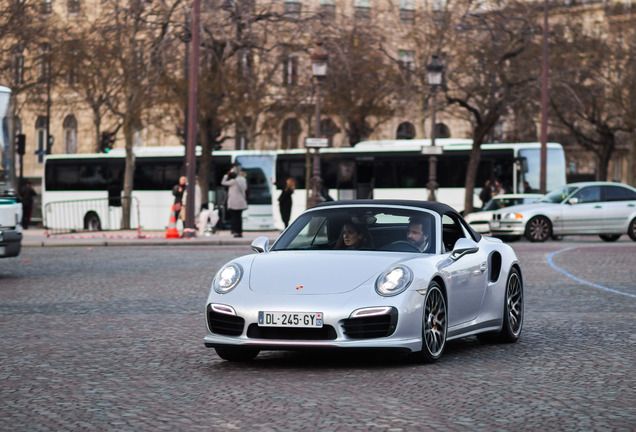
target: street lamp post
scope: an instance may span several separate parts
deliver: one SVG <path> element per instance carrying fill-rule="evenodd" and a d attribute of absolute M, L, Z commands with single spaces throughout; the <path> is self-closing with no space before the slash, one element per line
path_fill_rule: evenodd
<path fill-rule="evenodd" d="M 436 201 L 435 190 L 437 188 L 436 173 L 437 157 L 434 155 L 437 153 L 435 148 L 436 132 L 436 111 L 437 109 L 436 94 L 439 87 L 442 83 L 444 66 L 439 60 L 437 55 L 432 55 L 432 61 L 426 65 L 428 82 L 431 87 L 433 98 L 432 123 L 431 134 L 431 146 L 429 160 L 429 180 L 427 186 L 429 190 L 428 201 Z"/>
<path fill-rule="evenodd" d="M 326 76 L 327 69 L 328 54 L 320 41 L 316 43 L 316 48 L 311 56 L 312 64 L 312 73 L 317 82 L 316 118 L 316 126 L 315 130 L 317 138 L 321 138 L 321 114 L 322 92 L 322 82 Z M 323 200 L 321 193 L 321 181 L 320 159 L 319 148 L 315 148 L 312 165 L 312 176 L 311 181 L 312 193 L 308 200 L 308 208 L 320 204 Z"/>

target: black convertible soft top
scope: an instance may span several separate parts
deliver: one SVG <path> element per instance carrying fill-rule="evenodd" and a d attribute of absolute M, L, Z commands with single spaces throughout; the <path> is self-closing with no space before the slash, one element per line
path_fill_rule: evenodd
<path fill-rule="evenodd" d="M 437 213 L 441 216 L 451 213 L 460 219 L 467 230 L 471 232 L 472 237 L 478 241 L 481 237 L 481 234 L 477 233 L 469 224 L 464 221 L 462 216 L 454 209 L 450 206 L 444 203 L 427 201 L 405 200 L 401 200 L 381 199 L 377 200 L 373 199 L 365 199 L 361 200 L 345 200 L 324 202 L 313 208 L 321 208 L 344 205 L 351 205 L 362 206 L 366 205 L 375 206 L 390 205 L 405 206 L 426 209 Z"/>

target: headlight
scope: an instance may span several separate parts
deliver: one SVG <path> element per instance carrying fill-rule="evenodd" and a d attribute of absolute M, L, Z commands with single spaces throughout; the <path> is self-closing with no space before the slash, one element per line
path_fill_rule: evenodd
<path fill-rule="evenodd" d="M 413 273 L 409 268 L 403 265 L 399 265 L 386 271 L 378 277 L 375 285 L 377 293 L 383 296 L 393 296 L 402 292 L 408 288 L 413 279 Z"/>
<path fill-rule="evenodd" d="M 506 213 L 503 218 L 503 219 L 512 220 L 516 220 L 523 219 L 523 215 L 519 213 Z"/>
<path fill-rule="evenodd" d="M 226 266 L 219 271 L 215 277 L 213 283 L 213 287 L 215 291 L 222 294 L 230 291 L 238 284 L 242 277 L 243 273 L 242 267 L 235 263 Z"/>

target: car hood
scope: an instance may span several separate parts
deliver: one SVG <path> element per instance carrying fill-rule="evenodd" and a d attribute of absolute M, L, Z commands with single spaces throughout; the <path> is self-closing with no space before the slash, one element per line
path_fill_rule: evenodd
<path fill-rule="evenodd" d="M 352 251 L 282 251 L 260 254 L 255 257 L 252 263 L 249 274 L 249 281 L 250 289 L 256 292 L 281 295 L 282 294 L 298 295 L 300 290 L 304 295 L 319 295 L 344 293 L 353 290 L 370 279 L 374 279 L 391 265 L 412 258 L 414 254 L 408 253 Z"/>

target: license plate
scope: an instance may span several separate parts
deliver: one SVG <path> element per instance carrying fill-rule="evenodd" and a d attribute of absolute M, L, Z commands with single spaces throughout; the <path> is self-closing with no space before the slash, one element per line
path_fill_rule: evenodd
<path fill-rule="evenodd" d="M 6 247 L 4 246 L 0 246 L 0 256 L 2 256 L 6 254 Z"/>
<path fill-rule="evenodd" d="M 490 226 L 493 228 L 499 228 L 500 226 L 500 222 L 496 221 L 494 221 L 490 223 Z"/>
<path fill-rule="evenodd" d="M 266 327 L 284 327 L 307 328 L 321 328 L 323 325 L 323 314 L 318 312 L 291 312 L 269 311 L 259 311 L 258 325 Z"/>

